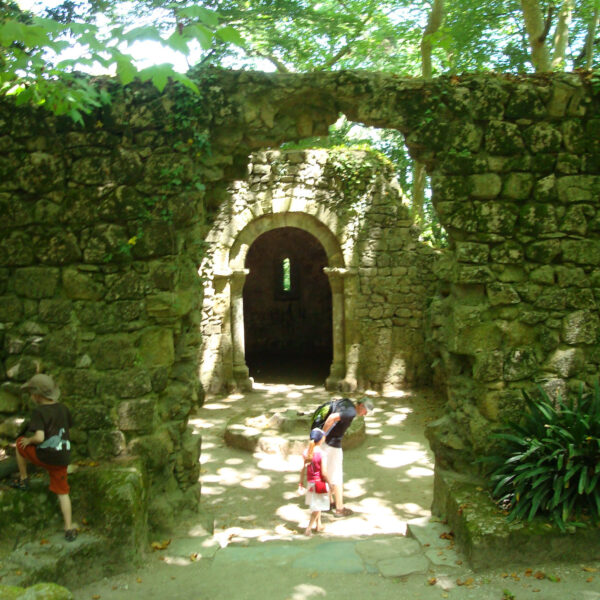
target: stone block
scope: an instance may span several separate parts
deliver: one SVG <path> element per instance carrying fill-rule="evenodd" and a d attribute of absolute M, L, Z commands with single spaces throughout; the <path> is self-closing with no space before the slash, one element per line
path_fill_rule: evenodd
<path fill-rule="evenodd" d="M 579 310 L 568 315 L 563 318 L 562 323 L 561 339 L 566 343 L 571 345 L 580 344 L 595 344 L 598 340 L 600 321 L 597 315 L 593 312 L 583 310 Z"/>
<path fill-rule="evenodd" d="M 32 299 L 50 298 L 56 295 L 60 278 L 60 269 L 49 267 L 26 267 L 15 270 L 13 282 L 14 288 L 19 295 Z"/>
<path fill-rule="evenodd" d="M 534 185 L 534 179 L 532 174 L 526 173 L 514 173 L 514 172 L 507 175 L 504 180 L 502 188 L 502 197 L 517 200 L 523 200 L 528 198 Z"/>
<path fill-rule="evenodd" d="M 542 153 L 556 153 L 561 149 L 562 139 L 562 133 L 555 127 L 549 123 L 545 122 L 541 122 L 532 126 L 525 131 L 523 136 L 529 148 L 534 155 Z"/>
<path fill-rule="evenodd" d="M 118 427 L 123 431 L 150 432 L 153 430 L 156 416 L 156 401 L 153 399 L 142 399 L 140 400 L 131 400 L 123 402 L 118 406 Z"/>
<path fill-rule="evenodd" d="M 564 262 L 571 262 L 576 264 L 591 265 L 600 265 L 600 241 L 588 239 L 586 240 L 562 240 L 561 245 Z"/>
<path fill-rule="evenodd" d="M 4 296 L 0 296 L 0 322 L 3 323 L 16 322 L 20 321 L 23 315 L 23 306 L 21 300 L 15 295 L 8 295 Z"/>
<path fill-rule="evenodd" d="M 102 283 L 97 274 L 81 271 L 75 267 L 66 267 L 62 272 L 62 284 L 67 297 L 73 300 L 97 300 L 101 299 L 104 293 Z"/>
<path fill-rule="evenodd" d="M 23 394 L 22 393 L 18 386 L 8 383 L 3 383 L 0 387 L 0 413 L 10 414 L 18 412 L 22 406 L 22 402 L 21 398 Z"/>
<path fill-rule="evenodd" d="M 133 345 L 131 337 L 125 334 L 99 336 L 90 344 L 89 354 L 92 359 L 94 368 L 99 370 L 116 369 L 120 369 L 133 366 L 136 359 L 137 353 Z"/>
<path fill-rule="evenodd" d="M 493 306 L 511 304 L 516 304 L 521 301 L 519 295 L 512 285 L 500 283 L 492 283 L 487 285 L 487 295 L 491 305 Z"/>
<path fill-rule="evenodd" d="M 114 430 L 90 430 L 87 436 L 87 448 L 88 454 L 93 460 L 110 459 L 120 455 L 125 449 L 126 446 L 124 434 L 120 431 Z"/>
<path fill-rule="evenodd" d="M 529 347 L 515 348 L 506 353 L 504 363 L 504 379 L 508 381 L 517 381 L 529 378 L 535 373 L 538 367 L 537 359 L 534 351 Z"/>
<path fill-rule="evenodd" d="M 485 173 L 483 174 L 474 174 L 468 177 L 470 191 L 470 195 L 474 198 L 487 200 L 495 198 L 499 195 L 502 188 L 502 179 L 497 173 Z"/>
<path fill-rule="evenodd" d="M 175 359 L 175 354 L 173 332 L 171 329 L 157 327 L 145 330 L 140 337 L 139 348 L 139 355 L 143 365 L 149 368 L 162 367 L 172 365 Z"/>
<path fill-rule="evenodd" d="M 151 391 L 152 387 L 150 375 L 148 371 L 141 369 L 126 369 L 113 375 L 107 375 L 99 381 L 97 390 L 99 395 L 106 395 L 121 398 L 133 398 L 140 397 Z"/>
<path fill-rule="evenodd" d="M 544 370 L 564 378 L 571 377 L 577 374 L 583 369 L 585 362 L 585 355 L 581 348 L 571 348 L 558 348 L 548 357 L 543 366 Z"/>

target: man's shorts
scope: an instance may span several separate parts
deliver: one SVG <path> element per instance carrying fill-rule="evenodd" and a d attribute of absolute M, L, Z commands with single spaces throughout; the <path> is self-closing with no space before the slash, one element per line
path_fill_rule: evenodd
<path fill-rule="evenodd" d="M 331 485 L 343 486 L 343 449 L 330 446 L 326 443 L 322 443 L 321 450 L 323 456 L 327 477 Z"/>
<path fill-rule="evenodd" d="M 35 445 L 30 444 L 23 449 L 19 446 L 19 440 L 22 438 L 17 438 L 17 451 L 24 457 L 32 463 L 45 469 L 49 473 L 50 479 L 49 489 L 53 492 L 59 495 L 68 494 L 70 490 L 67 479 L 67 466 L 51 465 L 44 463 L 38 459 Z"/>

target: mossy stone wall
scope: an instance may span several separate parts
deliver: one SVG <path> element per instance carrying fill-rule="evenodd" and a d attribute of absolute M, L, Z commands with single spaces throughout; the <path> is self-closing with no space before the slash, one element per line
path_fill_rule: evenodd
<path fill-rule="evenodd" d="M 119 87 L 107 79 L 95 82 L 115 92 L 113 103 L 88 116 L 84 128 L 40 110 L 17 108 L 3 101 L 0 108 L 0 262 L 0 412 L 5 422 L 27 411 L 16 389 L 35 371 L 37 363 L 56 376 L 78 420 L 73 435 L 78 455 L 106 459 L 128 451 L 141 454 L 149 467 L 154 491 L 189 488 L 198 478 L 199 437 L 186 427 L 190 409 L 204 397 L 199 381 L 203 287 L 196 272 L 205 254 L 205 239 L 233 181 L 245 179 L 250 152 L 313 135 L 323 135 L 341 111 L 354 121 L 402 130 L 411 154 L 425 163 L 432 178 L 434 205 L 450 237 L 450 248 L 436 270 L 440 288 L 431 300 L 429 339 L 435 376 L 448 393 L 448 415 L 431 434 L 437 460 L 466 469 L 474 456 L 485 451 L 492 427 L 521 409 L 521 391 L 541 383 L 550 390 L 567 390 L 596 379 L 599 364 L 597 296 L 600 288 L 600 251 L 598 201 L 600 186 L 599 99 L 582 73 L 523 77 L 480 75 L 422 81 L 369 72 L 286 75 L 215 70 L 196 74 L 202 92 L 197 98 L 170 86 L 162 94 L 148 86 Z"/>

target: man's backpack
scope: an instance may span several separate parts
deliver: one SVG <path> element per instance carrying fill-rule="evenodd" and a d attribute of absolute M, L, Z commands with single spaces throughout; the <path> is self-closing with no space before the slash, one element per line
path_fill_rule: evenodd
<path fill-rule="evenodd" d="M 351 400 L 347 398 L 340 398 L 342 399 L 331 400 L 319 406 L 314 412 L 311 419 L 311 423 L 310 430 L 317 428 L 322 429 L 328 417 L 334 412 L 336 412 L 342 408 L 347 403 L 353 404 Z"/>
<path fill-rule="evenodd" d="M 322 429 L 327 419 L 332 412 L 335 401 L 328 401 L 317 408 L 314 412 L 311 419 L 311 424 L 310 429 L 312 430 L 316 428 Z"/>

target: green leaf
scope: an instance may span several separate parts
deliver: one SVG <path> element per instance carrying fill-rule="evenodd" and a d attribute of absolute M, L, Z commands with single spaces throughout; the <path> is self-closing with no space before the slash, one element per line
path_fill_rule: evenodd
<path fill-rule="evenodd" d="M 193 19 L 197 19 L 209 27 L 217 27 L 219 22 L 218 13 L 200 6 L 192 6 L 181 8 L 175 4 L 169 6 L 175 9 L 178 16 Z"/>
<path fill-rule="evenodd" d="M 164 42 L 157 28 L 150 26 L 144 26 L 135 28 L 123 34 L 122 39 L 127 42 L 132 43 L 136 41 L 146 40 L 157 41 L 161 43 Z"/>
<path fill-rule="evenodd" d="M 213 32 L 208 28 L 198 24 L 194 24 L 185 27 L 183 31 L 185 35 L 188 35 L 192 38 L 197 40 L 200 44 L 203 49 L 207 50 L 211 48 L 213 39 Z"/>
<path fill-rule="evenodd" d="M 226 26 L 221 28 L 216 31 L 216 35 L 224 42 L 236 45 L 240 47 L 243 47 L 245 43 L 238 30 L 230 26 Z"/>
<path fill-rule="evenodd" d="M 167 45 L 173 49 L 187 55 L 189 52 L 188 41 L 189 43 L 189 38 L 187 38 L 176 30 L 166 41 Z"/>
<path fill-rule="evenodd" d="M 117 66 L 117 74 L 122 84 L 126 85 L 134 80 L 138 73 L 137 69 L 131 62 L 131 61 L 124 58 L 120 58 L 116 60 Z"/>

